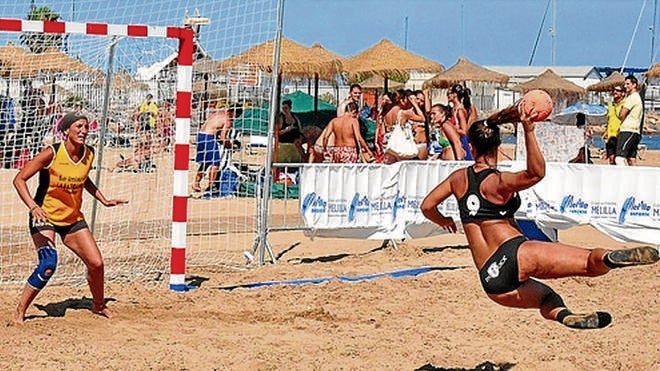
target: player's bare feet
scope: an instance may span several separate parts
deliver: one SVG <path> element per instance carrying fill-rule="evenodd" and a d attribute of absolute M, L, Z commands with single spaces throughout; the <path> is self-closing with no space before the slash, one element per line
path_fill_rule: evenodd
<path fill-rule="evenodd" d="M 576 329 L 596 329 L 603 328 L 607 326 L 611 323 L 612 319 L 610 314 L 606 312 L 592 312 L 594 313 L 582 314 L 571 314 L 565 317 L 562 322 L 565 326 Z"/>
<path fill-rule="evenodd" d="M 618 250 L 614 250 L 607 253 L 607 259 L 614 265 L 620 267 L 626 266 L 643 265 L 653 264 L 659 261 L 660 259 L 659 253 L 657 248 L 650 246 L 642 246 L 634 248 Z"/>
<path fill-rule="evenodd" d="M 106 304 L 101 304 L 97 305 L 95 302 L 93 305 L 92 312 L 95 314 L 105 317 L 109 319 L 113 318 L 116 314 L 106 306 L 104 305 Z"/>
<path fill-rule="evenodd" d="M 14 314 L 13 319 L 14 323 L 23 325 L 25 321 L 25 315 L 24 311 L 21 311 L 17 308 Z"/>

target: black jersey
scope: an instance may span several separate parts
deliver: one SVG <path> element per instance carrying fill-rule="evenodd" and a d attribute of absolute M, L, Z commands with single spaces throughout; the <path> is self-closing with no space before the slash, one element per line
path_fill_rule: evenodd
<path fill-rule="evenodd" d="M 471 166 L 467 168 L 468 184 L 468 189 L 464 196 L 458 200 L 459 211 L 461 220 L 463 224 L 493 219 L 505 219 L 512 218 L 522 203 L 518 193 L 514 193 L 510 200 L 504 205 L 498 205 L 489 201 L 482 196 L 479 189 L 482 182 L 487 176 L 493 173 L 498 173 L 497 169 L 488 169 L 475 173 L 474 168 Z"/>

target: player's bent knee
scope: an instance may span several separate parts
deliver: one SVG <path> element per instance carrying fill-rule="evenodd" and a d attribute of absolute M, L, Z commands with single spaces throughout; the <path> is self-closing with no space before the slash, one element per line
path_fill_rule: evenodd
<path fill-rule="evenodd" d="M 38 264 L 34 271 L 28 279 L 27 282 L 29 286 L 36 290 L 40 290 L 44 288 L 54 273 L 56 269 L 58 258 L 57 251 L 54 247 L 48 246 L 41 246 L 38 251 Z"/>

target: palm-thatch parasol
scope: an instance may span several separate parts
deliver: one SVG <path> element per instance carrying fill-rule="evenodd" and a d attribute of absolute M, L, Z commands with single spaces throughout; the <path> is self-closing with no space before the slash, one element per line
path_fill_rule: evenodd
<path fill-rule="evenodd" d="M 337 73 L 337 64 L 336 60 L 316 59 L 309 58 L 312 52 L 309 48 L 283 37 L 281 40 L 280 57 L 280 70 L 283 77 L 312 77 L 317 73 L 322 76 L 331 76 Z M 255 67 L 270 73 L 273 69 L 273 59 L 275 47 L 275 41 L 271 40 L 255 46 L 237 55 L 233 56 L 221 61 L 217 65 L 217 69 L 224 71 L 242 65 L 247 65 Z"/>
<path fill-rule="evenodd" d="M 202 75 L 207 74 L 212 74 L 216 72 L 216 61 L 209 57 L 205 57 L 198 59 L 193 62 L 193 73 Z"/>
<path fill-rule="evenodd" d="M 112 75 L 112 87 L 114 90 L 123 91 L 133 89 L 145 90 L 149 88 L 148 84 L 135 80 L 131 75 L 124 71 L 118 71 Z M 95 81 L 95 86 L 103 86 L 105 83 L 105 75 L 100 71 L 96 72 L 97 77 Z"/>
<path fill-rule="evenodd" d="M 624 76 L 617 71 L 612 72 L 606 79 L 597 83 L 591 85 L 587 87 L 587 91 L 603 92 L 607 92 L 611 91 L 614 87 L 618 86 L 622 86 L 624 83 Z"/>
<path fill-rule="evenodd" d="M 319 69 L 317 72 L 319 78 L 328 81 L 334 81 L 336 75 L 342 71 L 343 67 L 344 58 L 326 49 L 319 43 L 315 43 L 309 48 L 307 58 L 309 61 L 313 61 L 320 64 L 323 69 Z"/>
<path fill-rule="evenodd" d="M 93 68 L 78 60 L 54 48 L 49 48 L 43 53 L 30 53 L 20 56 L 20 59 L 15 62 L 12 74 L 13 77 L 34 77 L 41 73 L 76 72 L 92 72 Z"/>
<path fill-rule="evenodd" d="M 441 72 L 424 83 L 423 87 L 428 88 L 432 87 L 445 89 L 451 87 L 453 84 L 460 83 L 467 81 L 484 82 L 493 82 L 501 84 L 506 84 L 509 80 L 509 76 L 504 74 L 487 69 L 476 64 L 461 56 L 457 62 L 457 63 L 445 71 Z"/>
<path fill-rule="evenodd" d="M 282 36 L 280 48 L 280 73 L 281 77 L 315 78 L 316 98 L 318 94 L 318 79 L 321 78 L 332 82 L 336 74 L 341 73 L 342 57 L 328 51 L 319 44 L 308 48 Z M 270 73 L 273 69 L 273 62 L 275 50 L 275 40 L 271 40 L 253 47 L 240 54 L 230 57 L 218 63 L 217 68 L 224 71 L 242 65 L 252 66 Z"/>
<path fill-rule="evenodd" d="M 525 93 L 531 90 L 539 89 L 545 91 L 554 99 L 561 95 L 573 95 L 582 96 L 586 94 L 585 89 L 567 80 L 562 78 L 550 69 L 547 69 L 545 72 L 533 79 L 517 85 L 512 88 L 512 90 Z"/>
<path fill-rule="evenodd" d="M 650 79 L 660 77 L 660 63 L 658 63 L 654 65 L 645 73 L 644 74 L 647 79 Z"/>
<path fill-rule="evenodd" d="M 375 74 L 385 77 L 385 82 L 384 86 L 387 91 L 387 80 L 388 76 L 394 73 L 402 74 L 412 70 L 427 72 L 440 72 L 444 69 L 441 64 L 417 55 L 397 46 L 387 39 L 382 39 L 379 43 L 346 60 L 343 65 L 344 69 L 350 76 L 359 78 L 359 76 L 366 74 Z"/>
<path fill-rule="evenodd" d="M 319 124 L 318 107 L 319 102 L 318 95 L 318 91 L 319 79 L 323 79 L 327 81 L 335 81 L 336 75 L 342 71 L 342 66 L 344 58 L 327 50 L 320 43 L 314 43 L 309 49 L 307 59 L 319 63 L 323 66 L 325 66 L 323 70 L 320 70 L 314 74 L 314 124 Z"/>
<path fill-rule="evenodd" d="M 13 76 L 13 71 L 17 65 L 24 64 L 24 59 L 31 53 L 25 49 L 10 42 L 9 42 L 4 46 L 0 47 L 0 65 L 1 71 L 0 76 L 7 77 Z"/>

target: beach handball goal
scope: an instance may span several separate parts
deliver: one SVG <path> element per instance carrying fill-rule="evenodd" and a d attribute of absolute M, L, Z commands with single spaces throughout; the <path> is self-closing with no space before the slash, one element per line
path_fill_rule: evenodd
<path fill-rule="evenodd" d="M 25 163 L 49 144 L 63 139 L 56 129 L 59 116 L 69 111 L 80 109 L 90 120 L 88 143 L 95 150 L 95 162 L 90 177 L 107 198 L 128 199 L 128 205 L 106 208 L 85 192 L 82 209 L 104 257 L 106 280 L 167 283 L 173 291 L 186 290 L 186 274 L 194 274 L 195 269 L 233 270 L 246 268 L 246 256 L 254 257 L 256 241 L 263 241 L 260 192 L 238 192 L 236 180 L 256 182 L 266 165 L 266 156 L 248 153 L 243 142 L 251 133 L 231 130 L 231 147 L 225 148 L 219 168 L 220 188 L 232 191 L 210 194 L 192 192 L 196 174 L 196 135 L 201 124 L 213 113 L 229 108 L 240 111 L 268 105 L 272 98 L 272 74 L 247 57 L 242 63 L 222 70 L 219 62 L 276 36 L 280 2 L 276 0 L 232 0 L 209 2 L 198 9 L 189 9 L 180 2 L 151 0 L 116 6 L 109 2 L 93 0 L 62 9 L 49 7 L 0 5 L 0 166 L 2 210 L 0 228 L 0 284 L 23 284 L 36 263 L 35 249 L 28 232 L 28 211 L 12 187 L 12 180 Z M 60 259 L 51 284 L 85 284 L 85 265 L 56 238 Z M 254 127 L 268 127 L 268 117 L 253 120 Z M 33 195 L 38 181 L 37 174 L 28 182 Z M 203 189 L 209 186 L 207 176 L 199 183 Z M 151 95 L 155 110 L 144 101 Z"/>

